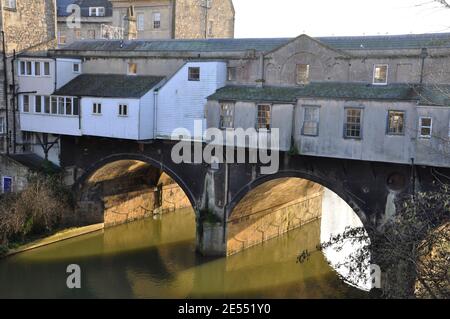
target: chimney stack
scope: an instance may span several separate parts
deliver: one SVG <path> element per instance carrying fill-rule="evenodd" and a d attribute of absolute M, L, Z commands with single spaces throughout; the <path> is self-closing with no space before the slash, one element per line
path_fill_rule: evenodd
<path fill-rule="evenodd" d="M 124 39 L 127 40 L 133 40 L 137 39 L 137 25 L 135 13 L 134 8 L 134 6 L 130 6 L 127 11 L 127 14 L 125 18 L 125 22 Z"/>

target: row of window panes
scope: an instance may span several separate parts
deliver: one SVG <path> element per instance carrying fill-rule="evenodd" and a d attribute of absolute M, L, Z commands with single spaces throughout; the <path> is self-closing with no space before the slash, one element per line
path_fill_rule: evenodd
<path fill-rule="evenodd" d="M 26 76 L 49 76 L 50 74 L 50 62 L 30 61 L 20 61 L 19 66 L 19 75 Z"/>
<path fill-rule="evenodd" d="M 257 106 L 257 123 L 256 127 L 261 130 L 265 129 L 266 131 L 271 129 L 271 104 L 261 104 Z M 220 123 L 220 127 L 223 129 L 234 128 L 234 104 L 230 103 L 221 103 Z"/>
<path fill-rule="evenodd" d="M 105 7 L 89 7 L 89 16 L 96 16 L 98 17 L 105 16 Z"/>
<path fill-rule="evenodd" d="M 121 116 L 125 117 L 128 116 L 128 110 L 129 112 L 128 105 L 126 104 L 119 104 L 118 109 L 118 115 Z M 102 104 L 97 102 L 96 102 L 92 104 L 92 114 L 99 115 L 103 114 L 102 113 Z"/>
<path fill-rule="evenodd" d="M 380 85 L 386 85 L 388 80 L 388 65 L 375 65 L 373 73 L 373 84 Z M 310 79 L 310 64 L 296 64 L 296 83 L 300 85 L 305 85 L 309 83 Z M 227 77 L 228 81 L 236 81 L 236 67 L 228 67 L 227 72 Z"/>
<path fill-rule="evenodd" d="M 362 138 L 362 124 L 363 108 L 346 108 L 346 114 L 344 126 L 344 137 L 358 139 Z M 304 106 L 304 119 L 302 131 L 302 135 L 313 136 L 319 136 L 319 113 L 320 107 L 316 106 Z M 388 111 L 388 121 L 387 134 L 392 135 L 405 135 L 405 111 Z M 221 103 L 220 124 L 221 129 L 234 128 L 234 104 L 230 103 Z M 271 129 L 271 105 L 261 104 L 257 106 L 257 129 Z M 422 138 L 430 138 L 432 134 L 432 118 L 428 117 L 421 117 L 419 124 L 419 136 Z M 449 127 L 449 137 L 450 135 L 450 125 Z"/>
<path fill-rule="evenodd" d="M 144 21 L 145 17 L 144 13 L 138 13 L 137 16 L 137 27 L 138 31 L 144 31 L 145 29 L 145 25 Z M 153 13 L 153 28 L 155 29 L 159 29 L 161 26 L 161 14 L 159 13 Z"/>
<path fill-rule="evenodd" d="M 33 96 L 27 95 L 23 95 L 21 101 L 22 99 L 21 107 L 23 113 L 30 113 L 32 108 L 31 102 L 34 98 L 34 113 L 40 114 L 44 114 L 63 115 L 75 116 L 79 115 L 79 99 L 75 97 L 60 97 L 38 96 L 40 95 Z"/>

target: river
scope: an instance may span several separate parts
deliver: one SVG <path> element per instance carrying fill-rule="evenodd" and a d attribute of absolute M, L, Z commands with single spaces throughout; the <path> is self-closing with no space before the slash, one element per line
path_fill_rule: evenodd
<path fill-rule="evenodd" d="M 365 293 L 345 284 L 329 266 L 320 252 L 313 253 L 306 263 L 297 263 L 297 256 L 305 249 L 313 250 L 320 237 L 320 221 L 316 221 L 280 237 L 227 258 L 214 259 L 201 257 L 195 253 L 195 224 L 194 215 L 191 210 L 183 210 L 165 215 L 160 219 L 147 219 L 116 227 L 57 243 L 0 260 L 0 298 L 345 298 L 364 297 Z M 78 264 L 81 268 L 81 289 L 69 290 L 66 285 L 67 274 L 66 269 L 69 264 Z"/>

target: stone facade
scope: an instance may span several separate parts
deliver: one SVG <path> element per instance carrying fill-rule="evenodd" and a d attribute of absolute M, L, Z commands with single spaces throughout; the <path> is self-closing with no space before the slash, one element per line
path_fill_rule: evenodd
<path fill-rule="evenodd" d="M 88 39 L 102 39 L 101 28 L 102 24 L 118 29 L 122 29 L 122 34 L 125 39 L 129 39 L 127 32 L 129 25 L 125 18 L 131 5 L 134 9 L 134 23 L 137 33 L 135 39 L 175 39 L 234 38 L 234 25 L 235 13 L 232 0 L 211 1 L 207 8 L 205 0 L 110 0 L 113 6 L 111 15 L 107 7 L 105 16 L 99 17 L 82 16 L 88 11 L 90 1 L 83 1 L 81 11 L 81 29 L 68 28 L 66 23 L 65 10 L 60 9 L 62 15 L 58 19 L 58 27 L 62 46 L 77 40 Z"/>
<path fill-rule="evenodd" d="M 12 83 L 12 75 L 11 62 L 14 52 L 19 53 L 26 51 L 43 51 L 56 48 L 56 11 L 55 0 L 45 0 L 41 1 L 29 0 L 16 1 L 16 8 L 7 8 L 2 0 L 0 15 L 2 23 L 0 27 L 4 35 L 4 39 L 6 52 L 6 73 L 5 70 L 5 62 L 0 63 L 0 118 L 2 129 L 0 132 L 0 153 L 12 148 L 14 139 L 20 140 L 18 120 L 14 118 L 12 113 L 13 95 L 10 91 L 10 86 Z M 7 131 L 11 139 L 7 147 Z M 7 92 L 8 98 L 5 97 L 5 86 L 9 92 Z M 16 130 L 14 133 L 14 121 L 16 124 Z M 3 52 L 2 46 L 0 46 L 0 52 Z"/>
<path fill-rule="evenodd" d="M 175 12 L 175 38 L 179 39 L 224 38 L 234 38 L 234 32 L 235 14 L 233 4 L 231 0 L 211 1 L 208 7 L 205 0 L 177 0 Z"/>
<path fill-rule="evenodd" d="M 246 249 L 282 235 L 291 230 L 295 229 L 320 218 L 322 213 L 322 198 L 323 188 L 319 185 L 305 180 L 292 178 L 271 181 L 258 187 L 248 194 L 236 207 L 228 220 L 227 231 L 227 255 L 231 255 L 237 253 Z M 270 196 L 266 195 L 270 192 Z"/>

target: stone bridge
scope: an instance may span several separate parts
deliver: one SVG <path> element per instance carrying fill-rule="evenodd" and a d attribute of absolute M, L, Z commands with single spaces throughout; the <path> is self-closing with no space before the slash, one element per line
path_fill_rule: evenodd
<path fill-rule="evenodd" d="M 394 201 L 397 196 L 433 187 L 435 173 L 450 176 L 450 169 L 395 164 L 305 156 L 280 153 L 280 167 L 277 173 L 270 175 L 261 175 L 261 164 L 222 164 L 214 168 L 207 164 L 175 164 L 170 157 L 174 141 L 154 141 L 146 143 L 104 138 L 62 136 L 61 141 L 61 163 L 72 175 L 68 177 L 73 181 L 79 204 L 78 211 L 80 220 L 84 223 L 104 222 L 108 226 L 151 215 L 163 211 L 191 205 L 196 215 L 197 229 L 197 250 L 204 255 L 219 256 L 229 255 L 268 239 L 320 217 L 320 202 L 324 188 L 334 192 L 352 208 L 368 231 L 383 224 L 395 211 Z M 169 189 L 172 206 L 164 206 L 164 188 Z M 179 186 L 173 188 L 171 180 Z"/>

